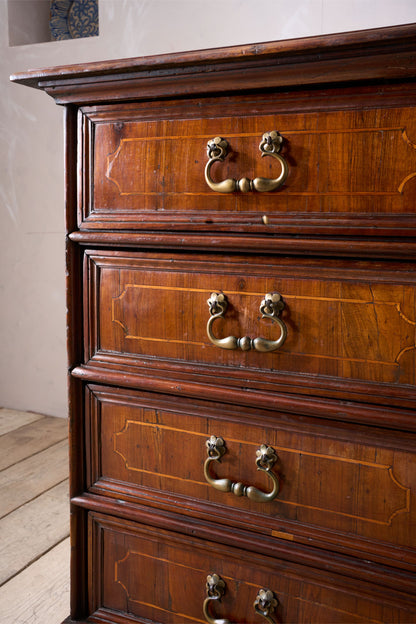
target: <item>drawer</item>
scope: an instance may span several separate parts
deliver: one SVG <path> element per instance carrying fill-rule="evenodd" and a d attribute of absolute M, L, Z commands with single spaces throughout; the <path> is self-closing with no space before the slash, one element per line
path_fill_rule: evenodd
<path fill-rule="evenodd" d="M 183 624 L 187 622 L 220 622 L 259 623 L 267 619 L 255 610 L 260 608 L 260 599 L 266 599 L 262 609 L 268 616 L 268 624 L 304 624 L 312 622 L 323 624 L 377 624 L 414 623 L 416 616 L 415 603 L 394 590 L 377 589 L 369 583 L 356 581 L 323 571 L 244 551 L 220 544 L 178 534 L 92 513 L 90 519 L 90 601 L 91 622 L 156 622 L 160 624 Z"/>
<path fill-rule="evenodd" d="M 369 234 L 373 236 L 400 235 L 408 236 L 415 228 L 416 184 L 416 128 L 414 107 L 376 108 L 377 93 L 370 94 L 363 107 L 351 111 L 347 92 L 344 107 L 330 111 L 330 92 L 325 92 L 326 110 L 320 110 L 319 93 L 308 92 L 307 105 L 299 94 L 297 109 L 293 96 L 280 94 L 279 99 L 271 95 L 211 99 L 204 102 L 198 101 L 134 104 L 85 108 L 80 116 L 80 125 L 84 130 L 83 164 L 79 168 L 85 177 L 80 180 L 81 226 L 86 228 L 187 230 L 311 234 Z M 287 167 L 287 178 L 275 191 L 222 193 L 206 184 L 204 171 L 208 162 L 207 145 L 216 136 L 227 141 L 227 152 L 223 162 L 213 161 L 209 172 L 214 184 L 229 179 L 279 178 L 283 168 Z M 279 153 L 287 165 L 270 156 L 263 158 L 259 148 L 264 133 L 277 130 L 284 139 Z"/>
<path fill-rule="evenodd" d="M 87 424 L 89 448 L 88 486 L 91 492 L 130 502 L 150 505 L 208 519 L 286 540 L 352 553 L 366 559 L 374 559 L 416 569 L 416 444 L 413 436 L 341 423 L 331 426 L 328 422 L 259 410 L 244 410 L 210 402 L 171 398 L 129 390 L 93 386 L 87 389 Z M 270 465 L 256 461 L 262 450 L 272 458 Z"/>
<path fill-rule="evenodd" d="M 207 255 L 159 254 L 103 251 L 85 253 L 85 281 L 86 287 L 85 322 L 88 329 L 85 358 L 115 366 L 128 365 L 134 370 L 155 370 L 155 374 L 197 375 L 219 385 L 230 384 L 275 389 L 278 383 L 303 394 L 334 392 L 350 400 L 358 391 L 377 404 L 388 394 L 392 403 L 400 399 L 415 400 L 415 335 L 416 329 L 414 264 L 302 259 L 292 260 L 286 258 Z M 263 314 L 262 304 L 268 294 L 278 292 L 281 296 L 285 309 L 276 309 L 274 318 Z M 213 303 L 212 292 L 226 297 L 228 308 L 221 308 L 219 300 Z M 264 338 L 267 353 L 247 338 Z"/>

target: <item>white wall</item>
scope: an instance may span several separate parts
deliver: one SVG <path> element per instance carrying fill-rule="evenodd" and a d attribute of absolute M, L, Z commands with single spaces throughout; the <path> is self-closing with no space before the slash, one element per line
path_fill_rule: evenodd
<path fill-rule="evenodd" d="M 8 18 L 9 45 L 21 45 L 33 43 L 51 41 L 52 38 L 49 26 L 49 17 L 51 4 L 50 0 L 7 0 Z"/>
<path fill-rule="evenodd" d="M 59 416 L 66 416 L 66 382 L 64 270 L 63 169 L 62 111 L 45 93 L 9 83 L 9 74 L 24 70 L 58 65 L 280 39 L 416 22 L 416 0 L 266 0 L 99 0 L 100 36 L 95 38 L 9 47 L 7 0 L 0 0 L 0 74 L 1 87 L 0 110 L 0 242 L 0 406 L 29 410 Z"/>

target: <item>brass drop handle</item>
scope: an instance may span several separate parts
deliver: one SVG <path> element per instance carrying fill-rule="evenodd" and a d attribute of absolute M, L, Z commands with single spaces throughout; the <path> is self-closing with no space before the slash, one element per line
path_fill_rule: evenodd
<path fill-rule="evenodd" d="M 244 177 L 239 180 L 229 178 L 217 183 L 212 180 L 211 175 L 211 168 L 214 163 L 218 162 L 222 162 L 226 159 L 229 143 L 221 137 L 215 137 L 208 142 L 207 147 L 208 161 L 205 168 L 205 180 L 209 187 L 214 191 L 222 193 L 231 193 L 237 191 L 244 193 L 250 191 L 267 192 L 274 191 L 284 184 L 288 174 L 288 166 L 286 161 L 279 152 L 280 152 L 283 142 L 283 137 L 276 131 L 271 131 L 263 134 L 259 147 L 262 157 L 266 156 L 270 156 L 279 161 L 281 168 L 280 174 L 277 178 L 273 179 L 258 177 L 253 180 Z"/>
<path fill-rule="evenodd" d="M 213 602 L 221 602 L 221 599 L 224 594 L 226 589 L 226 584 L 218 574 L 214 573 L 207 576 L 206 585 L 206 597 L 203 604 L 203 613 L 206 620 L 209 624 L 230 624 L 229 619 L 217 619 L 210 614 L 210 610 Z M 271 615 L 279 604 L 279 602 L 274 593 L 268 589 L 260 589 L 253 604 L 254 609 L 257 614 L 263 617 L 271 624 L 277 624 Z"/>
<path fill-rule="evenodd" d="M 223 318 L 228 308 L 228 301 L 225 294 L 213 292 L 207 301 L 211 315 L 207 323 L 207 334 L 209 339 L 214 345 L 223 349 L 234 350 L 239 349 L 246 351 L 253 349 L 260 352 L 269 352 L 274 351 L 282 346 L 287 336 L 287 329 L 285 324 L 279 317 L 280 313 L 283 309 L 285 305 L 279 293 L 267 293 L 261 302 L 259 310 L 263 318 L 268 318 L 277 323 L 280 329 L 280 335 L 277 340 L 272 341 L 259 337 L 252 339 L 247 336 L 240 338 L 230 336 L 220 339 L 214 336 L 212 330 L 212 326 L 215 320 L 219 318 Z"/>
<path fill-rule="evenodd" d="M 209 624 L 230 624 L 229 619 L 216 619 L 210 615 L 209 610 L 213 602 L 217 601 L 220 602 L 222 597 L 224 594 L 226 585 L 222 578 L 217 575 L 214 573 L 207 576 L 206 585 L 206 597 L 203 604 L 203 613 L 206 620 Z"/>
<path fill-rule="evenodd" d="M 279 604 L 279 601 L 275 595 L 274 592 L 268 589 L 260 589 L 257 595 L 253 605 L 256 613 L 263 617 L 271 624 L 276 624 L 274 619 L 271 616 Z"/>
<path fill-rule="evenodd" d="M 207 482 L 216 489 L 223 492 L 231 492 L 238 497 L 245 496 L 253 501 L 263 503 L 273 501 L 279 493 L 280 487 L 279 477 L 271 471 L 278 458 L 277 454 L 272 447 L 262 444 L 256 452 L 256 469 L 266 473 L 271 480 L 273 485 L 272 490 L 268 493 L 264 492 L 253 486 L 246 486 L 239 482 L 234 482 L 227 478 L 219 479 L 210 475 L 211 465 L 214 462 L 220 462 L 227 449 L 223 439 L 213 435 L 206 441 L 207 453 L 207 457 L 204 463 L 204 475 Z"/>

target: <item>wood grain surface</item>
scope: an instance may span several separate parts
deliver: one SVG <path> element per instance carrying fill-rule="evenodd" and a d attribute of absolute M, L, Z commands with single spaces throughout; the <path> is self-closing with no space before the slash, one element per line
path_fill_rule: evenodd
<path fill-rule="evenodd" d="M 394 387 L 402 397 L 415 385 L 415 287 L 413 267 L 409 265 L 308 260 L 291 261 L 284 258 L 222 257 L 107 252 L 87 254 L 85 264 L 85 279 L 89 286 L 85 322 L 89 328 L 85 359 L 105 357 L 116 365 L 135 364 L 146 358 L 152 367 L 169 370 L 169 362 L 193 363 L 204 374 L 206 365 L 232 371 L 252 370 L 251 378 L 259 383 L 271 382 L 284 373 L 292 374 L 295 379 L 312 377 L 324 387 L 334 378 L 352 380 L 372 383 L 372 401 L 376 403 L 380 385 Z M 280 292 L 286 305 L 280 316 L 289 330 L 285 343 L 277 351 L 269 353 L 230 351 L 214 346 L 207 336 L 206 325 L 210 315 L 207 302 L 212 292 L 222 292 L 228 297 L 229 307 L 223 319 L 216 320 L 213 329 L 216 337 L 237 336 L 261 337 L 274 341 L 280 334 L 279 328 L 268 320 L 261 320 L 259 306 L 267 292 Z"/>
<path fill-rule="evenodd" d="M 260 555 L 254 556 L 232 548 L 202 542 L 196 537 L 187 540 L 166 531 L 155 531 L 150 527 L 123 523 L 95 514 L 90 517 L 92 536 L 92 554 L 102 575 L 91 580 L 93 588 L 90 609 L 94 610 L 104 607 L 117 611 L 128 611 L 154 621 L 166 623 L 203 622 L 202 605 L 206 595 L 205 585 L 208 574 L 217 573 L 226 582 L 226 592 L 221 602 L 216 601 L 213 614 L 217 618 L 232 614 L 236 622 L 257 622 L 258 616 L 252 606 L 260 588 L 267 588 L 274 592 L 280 604 L 276 614 L 282 622 L 304 622 L 306 613 L 315 621 L 344 624 L 395 621 L 411 624 L 415 619 L 414 605 L 401 601 L 401 597 L 393 591 L 387 600 L 380 601 L 376 588 L 363 583 L 359 588 L 347 580 L 325 573 L 318 579 L 306 568 L 284 564 L 275 559 Z"/>
<path fill-rule="evenodd" d="M 321 111 L 321 102 L 315 93 L 317 111 L 291 112 L 284 100 L 268 98 L 212 101 L 201 109 L 196 101 L 171 103 L 168 111 L 153 108 L 153 119 L 147 107 L 138 105 L 85 114 L 90 123 L 84 149 L 90 151 L 85 156 L 87 179 L 82 183 L 92 204 L 84 217 L 86 227 L 141 229 L 187 228 L 208 231 L 220 230 L 263 233 L 322 233 L 386 235 L 390 233 L 408 234 L 415 227 L 414 212 L 416 185 L 416 130 L 411 107 L 389 109 L 377 107 L 377 99 L 370 98 L 373 109 Z M 277 129 L 285 139 L 281 153 L 289 165 L 289 174 L 283 187 L 275 192 L 222 194 L 210 190 L 204 179 L 207 142 L 217 135 L 229 141 L 229 154 L 223 163 L 216 163 L 212 170 L 216 182 L 226 178 L 257 177 L 276 178 L 281 166 L 272 158 L 260 158 L 259 145 L 263 132 Z M 200 117 L 195 117 L 195 110 L 200 110 Z"/>
<path fill-rule="evenodd" d="M 323 420 L 303 419 L 261 410 L 238 409 L 208 402 L 167 399 L 163 396 L 94 386 L 88 392 L 90 411 L 87 415 L 91 463 L 88 488 L 96 493 L 175 509 L 179 500 L 188 515 L 215 519 L 223 524 L 247 528 L 303 543 L 307 541 L 337 551 L 342 548 L 366 559 L 370 555 L 386 562 L 393 561 L 416 572 L 416 553 L 414 545 L 416 525 L 415 496 L 416 490 L 414 437 L 387 433 L 381 429 L 352 426 L 331 426 Z M 272 490 L 270 479 L 256 469 L 256 452 L 262 444 L 272 446 L 279 458 L 274 470 L 280 481 L 280 490 L 274 502 L 261 503 L 215 490 L 204 478 L 203 466 L 207 456 L 206 442 L 212 434 L 225 440 L 227 451 L 221 461 L 213 464 L 210 470 L 214 478 L 226 478 L 266 492 Z"/>
<path fill-rule="evenodd" d="M 39 88 L 66 106 L 66 198 L 71 530 L 71 613 L 67 623 L 123 624 L 141 621 L 165 623 L 203 622 L 206 574 L 219 573 L 226 582 L 227 594 L 209 608 L 212 621 L 255 622 L 260 618 L 251 608 L 259 587 L 273 589 L 279 602 L 274 621 L 280 624 L 414 623 L 416 619 L 415 580 L 416 285 L 415 281 L 416 233 L 416 32 L 414 24 L 345 34 L 30 71 L 12 77 L 17 82 Z M 205 184 L 206 142 L 219 135 L 229 141 L 228 157 L 212 166 L 213 180 L 278 176 L 281 167 L 273 158 L 261 158 L 258 148 L 263 132 L 278 130 L 284 138 L 282 153 L 290 170 L 284 185 L 276 192 L 219 194 Z M 206 439 L 212 435 L 223 437 L 227 450 L 221 462 L 209 468 L 211 480 L 224 478 L 268 492 L 272 479 L 257 471 L 254 458 L 259 444 L 273 445 L 280 459 L 273 469 L 281 492 L 269 505 L 217 490 L 205 481 Z M 280 316 L 288 331 L 283 345 L 275 352 L 224 350 L 212 342 L 231 336 L 276 340 L 281 329 L 261 314 L 260 303 L 267 293 L 281 293 L 285 306 Z M 43 471 L 23 459 L 25 485 L 0 500 L 18 515 L 25 496 L 39 497 L 38 484 L 54 493 L 51 458 L 63 455 L 62 441 L 38 451 Z M 207 301 L 213 291 L 228 297 L 228 311 L 206 331 L 210 312 Z M 14 484 L 17 468 L 10 463 L 7 482 Z"/>

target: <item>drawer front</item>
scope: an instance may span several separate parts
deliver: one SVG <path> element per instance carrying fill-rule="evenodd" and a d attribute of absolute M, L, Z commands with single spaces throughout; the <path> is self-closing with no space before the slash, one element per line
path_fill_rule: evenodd
<path fill-rule="evenodd" d="M 90 611 L 98 614 L 105 609 L 106 622 L 111 621 L 111 611 L 116 612 L 116 622 L 156 622 L 160 624 L 183 624 L 187 622 L 207 622 L 204 611 L 212 621 L 258 623 L 265 620 L 253 607 L 261 590 L 269 590 L 269 623 L 290 623 L 303 624 L 314 622 L 330 624 L 409 623 L 414 622 L 416 614 L 414 607 L 399 599 L 394 591 L 377 592 L 367 583 L 358 583 L 339 576 L 243 551 L 219 544 L 118 520 L 90 513 L 90 558 L 93 563 L 90 569 L 91 600 Z M 215 574 L 224 582 L 221 600 L 207 600 L 206 580 Z M 221 586 L 217 581 L 214 590 Z"/>
<path fill-rule="evenodd" d="M 160 370 L 189 370 L 207 374 L 219 384 L 227 383 L 227 377 L 246 381 L 248 373 L 252 384 L 259 386 L 281 380 L 301 389 L 303 384 L 335 389 L 347 397 L 359 389 L 371 395 L 371 401 L 378 402 L 382 394 L 381 387 L 394 387 L 394 397 L 409 397 L 415 387 L 415 274 L 413 265 L 305 260 L 242 258 L 230 256 L 186 256 L 182 255 L 104 252 L 86 254 L 85 281 L 87 286 L 86 321 L 90 330 L 90 340 L 86 347 L 86 359 L 94 358 L 143 368 L 143 362 Z M 260 307 L 267 293 L 279 292 L 285 305 L 276 322 L 262 315 Z M 222 316 L 214 319 L 208 332 L 207 323 L 217 309 L 208 307 L 207 302 L 213 292 L 226 295 L 228 307 Z M 280 340 L 283 325 L 288 331 L 283 345 L 270 352 L 260 352 L 255 346 L 244 352 L 248 339 L 264 338 L 269 346 Z M 219 347 L 214 341 L 230 337 L 245 338 L 238 349 Z M 339 380 L 355 380 L 352 387 L 339 385 Z"/>
<path fill-rule="evenodd" d="M 81 120 L 85 131 L 83 197 L 83 222 L 87 228 L 153 228 L 219 230 L 256 232 L 366 234 L 376 235 L 405 234 L 415 228 L 416 184 L 416 128 L 414 108 L 381 108 L 357 110 L 313 111 L 313 94 L 309 94 L 307 111 L 289 112 L 283 96 L 278 102 L 271 96 L 251 97 L 249 104 L 242 98 L 211 100 L 201 109 L 200 102 L 172 102 L 165 105 L 131 105 L 86 109 Z M 228 142 L 228 153 L 223 162 L 213 162 L 210 178 L 215 182 L 231 179 L 278 178 L 282 165 L 273 157 L 261 158 L 259 147 L 263 134 L 276 129 L 285 139 L 280 152 L 288 166 L 288 175 L 283 185 L 272 192 L 223 193 L 210 189 L 203 173 L 207 162 L 207 143 L 218 135 Z"/>
<path fill-rule="evenodd" d="M 182 398 L 169 400 L 161 396 L 93 385 L 87 396 L 91 464 L 89 486 L 93 492 L 137 502 L 176 509 L 179 504 L 187 515 L 198 515 L 230 525 L 248 527 L 275 537 L 336 550 L 353 551 L 363 557 L 394 560 L 402 565 L 416 566 L 416 512 L 415 503 L 416 481 L 416 445 L 412 436 L 400 436 L 380 430 L 340 424 L 330 427 L 327 423 L 259 410 L 239 410 L 233 407 Z M 272 448 L 277 455 L 268 475 L 256 461 L 262 445 Z M 206 444 L 213 436 L 222 439 L 227 451 L 220 457 Z M 256 491 L 242 491 L 249 486 Z"/>

